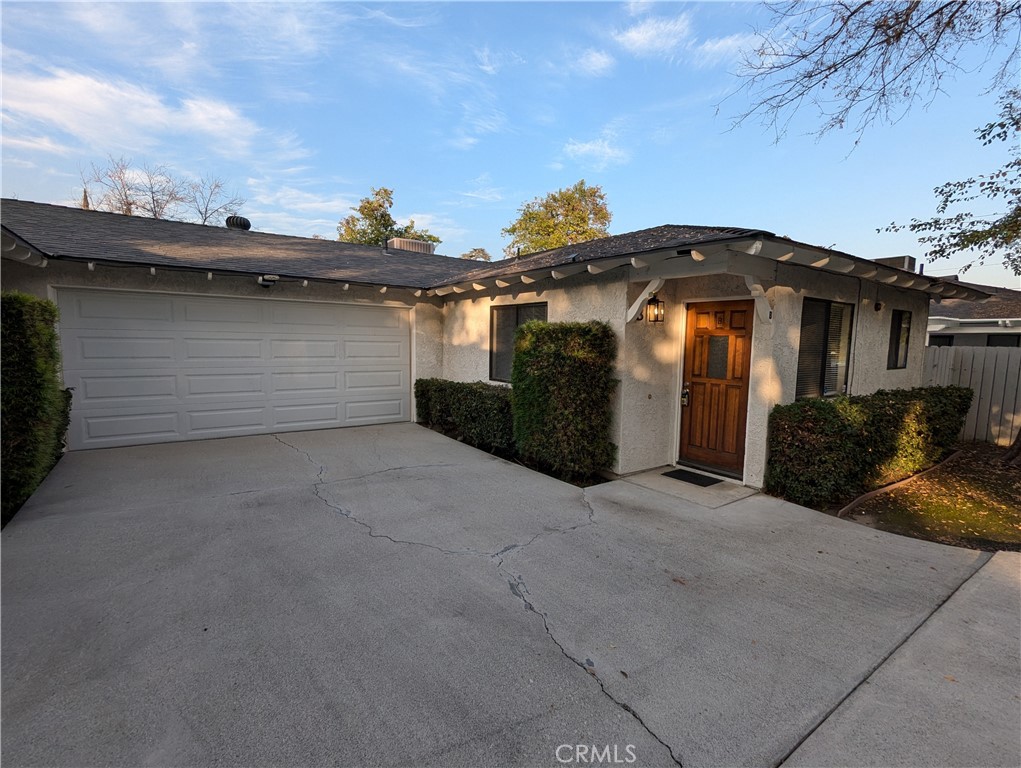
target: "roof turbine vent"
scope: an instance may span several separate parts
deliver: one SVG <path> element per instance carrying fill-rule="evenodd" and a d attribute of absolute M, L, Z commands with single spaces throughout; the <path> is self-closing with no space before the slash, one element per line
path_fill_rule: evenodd
<path fill-rule="evenodd" d="M 226 218 L 226 227 L 230 229 L 241 230 L 247 231 L 251 229 L 251 222 L 246 218 L 236 214 L 232 214 Z"/>

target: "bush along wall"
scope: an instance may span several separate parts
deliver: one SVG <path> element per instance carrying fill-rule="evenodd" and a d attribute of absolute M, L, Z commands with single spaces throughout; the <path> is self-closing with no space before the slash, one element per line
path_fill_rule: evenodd
<path fill-rule="evenodd" d="M 513 422 L 511 408 L 511 392 L 508 387 L 493 385 L 482 382 L 456 382 L 439 379 L 420 379 L 415 382 L 416 411 L 419 422 L 444 432 L 469 444 L 486 450 L 504 453 L 512 452 L 513 447 Z"/>
<path fill-rule="evenodd" d="M 617 341 L 612 329 L 603 322 L 573 323 L 554 323 L 531 321 L 520 326 L 516 332 L 512 379 L 513 434 L 517 452 L 525 461 L 566 480 L 583 480 L 611 467 L 615 457 L 616 446 L 611 442 L 612 396 L 618 383 L 614 376 Z"/>
<path fill-rule="evenodd" d="M 0 293 L 0 316 L 3 332 L 0 341 L 0 460 L 2 464 L 2 503 L 0 507 L 1 522 L 4 526 L 38 486 L 61 456 L 70 417 L 71 391 L 62 388 L 59 374 L 60 358 L 56 331 L 57 307 L 50 301 L 14 292 Z"/>
<path fill-rule="evenodd" d="M 767 492 L 807 506 L 821 508 L 848 501 L 863 493 L 909 476 L 931 466 L 944 457 L 955 443 L 966 418 L 973 394 L 972 389 L 953 386 L 900 390 L 881 390 L 871 395 L 805 400 L 774 408 L 769 417 L 769 455 L 765 483 Z"/>

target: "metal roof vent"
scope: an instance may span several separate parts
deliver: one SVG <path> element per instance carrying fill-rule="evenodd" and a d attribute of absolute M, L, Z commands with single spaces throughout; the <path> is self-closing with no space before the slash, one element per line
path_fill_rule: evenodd
<path fill-rule="evenodd" d="M 387 241 L 386 246 L 389 249 L 401 250 L 427 254 L 433 254 L 435 251 L 435 243 L 407 238 L 392 238 Z"/>
<path fill-rule="evenodd" d="M 251 222 L 246 218 L 239 215 L 231 215 L 226 218 L 226 227 L 230 229 L 243 230 L 247 231 L 251 229 Z"/>

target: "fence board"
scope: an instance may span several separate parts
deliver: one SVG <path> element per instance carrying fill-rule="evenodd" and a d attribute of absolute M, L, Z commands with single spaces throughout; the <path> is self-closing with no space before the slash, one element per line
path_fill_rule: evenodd
<path fill-rule="evenodd" d="M 925 356 L 924 379 L 925 385 L 945 385 L 952 384 L 971 388 L 975 393 L 972 405 L 961 433 L 961 439 L 983 441 L 1008 446 L 1021 428 L 1021 348 L 953 347 L 927 347 Z"/>

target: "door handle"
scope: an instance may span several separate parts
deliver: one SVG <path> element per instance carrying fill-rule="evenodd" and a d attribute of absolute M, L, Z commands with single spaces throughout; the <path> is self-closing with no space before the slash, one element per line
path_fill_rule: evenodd
<path fill-rule="evenodd" d="M 690 383 L 685 383 L 681 395 L 681 403 L 682 407 L 687 407 L 689 404 L 689 400 L 690 394 L 689 389 Z"/>

